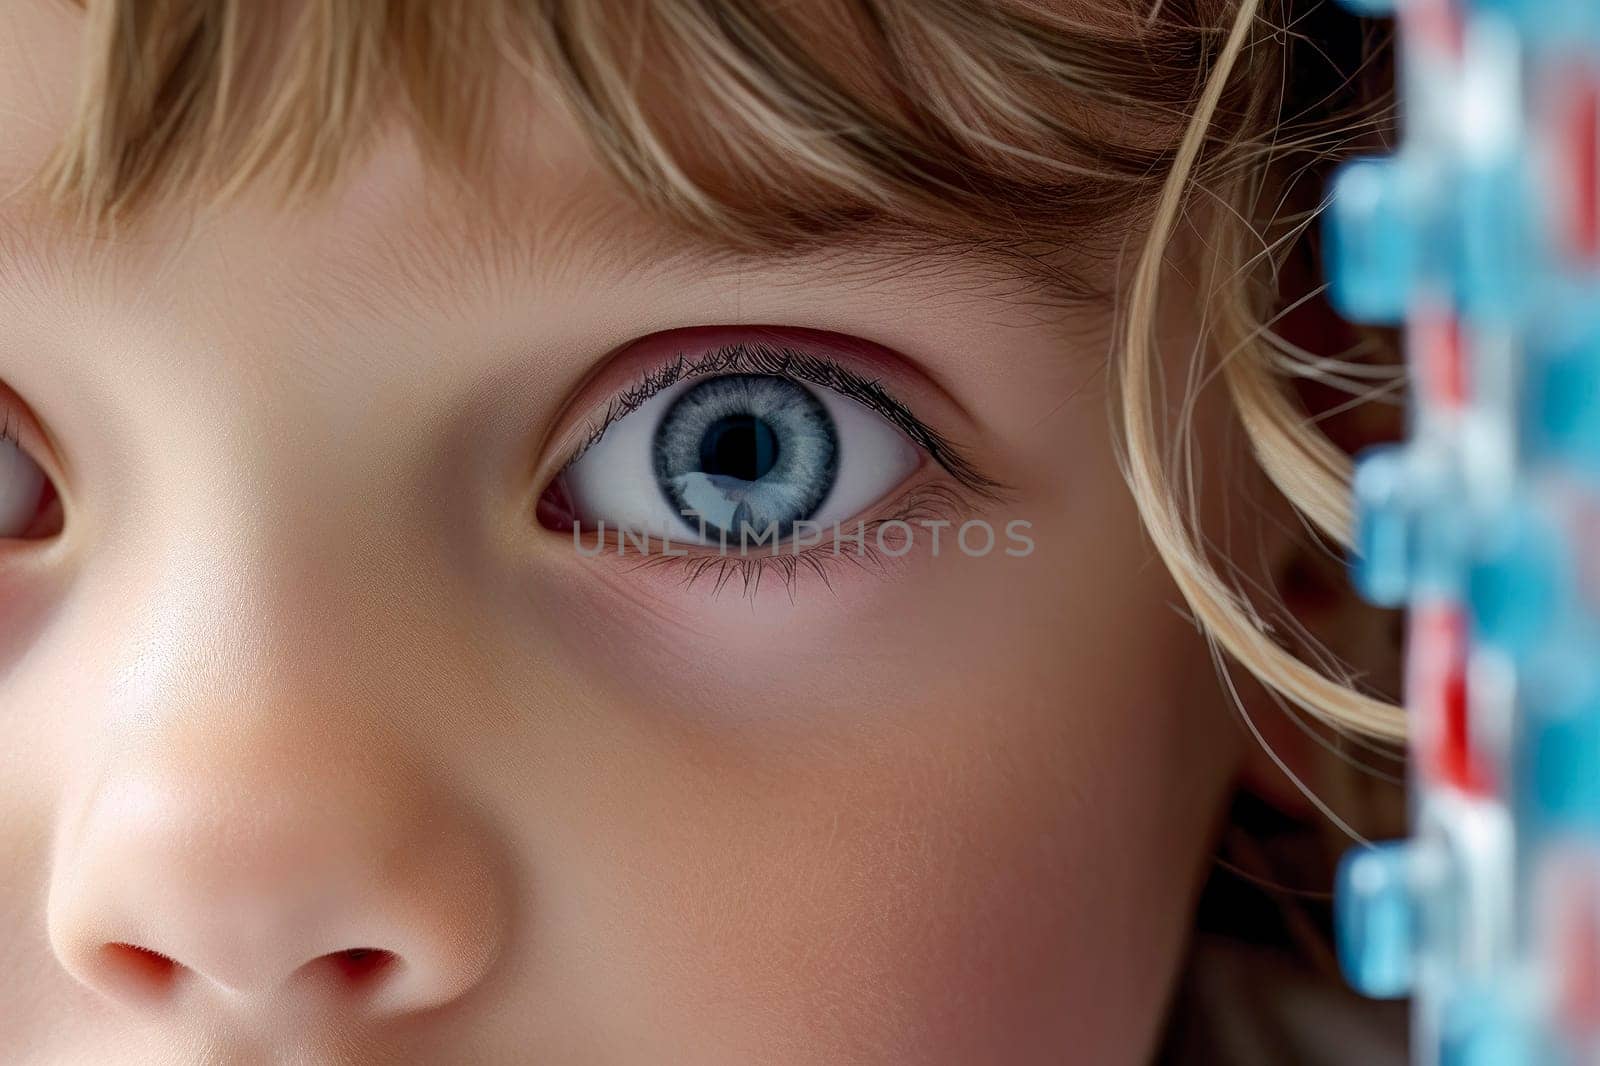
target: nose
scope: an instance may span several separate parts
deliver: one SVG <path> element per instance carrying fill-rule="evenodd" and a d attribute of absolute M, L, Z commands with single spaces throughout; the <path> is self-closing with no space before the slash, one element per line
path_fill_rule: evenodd
<path fill-rule="evenodd" d="M 490 853 L 468 813 L 428 787 L 424 769 L 366 737 L 334 735 L 330 726 L 304 738 L 268 728 L 236 733 L 221 745 L 214 730 L 185 738 L 164 732 L 160 743 L 120 756 L 103 774 L 59 833 L 48 908 L 50 938 L 59 961 L 84 985 L 139 1010 L 196 1009 L 225 1000 L 234 1010 L 270 1007 L 378 1018 L 410 1014 L 449 1003 L 478 984 L 497 954 L 500 906 Z"/>

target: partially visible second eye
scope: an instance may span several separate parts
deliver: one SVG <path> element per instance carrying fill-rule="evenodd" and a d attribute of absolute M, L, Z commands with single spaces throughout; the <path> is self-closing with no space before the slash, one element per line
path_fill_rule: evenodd
<path fill-rule="evenodd" d="M 0 436 L 0 540 L 35 539 L 53 535 L 59 526 L 60 507 L 50 480 L 41 468 L 11 438 Z"/>
<path fill-rule="evenodd" d="M 661 391 L 607 428 L 602 438 L 570 464 L 552 489 L 563 496 L 572 521 L 592 530 L 602 521 L 610 528 L 698 544 L 788 537 L 800 521 L 826 527 L 852 519 L 904 482 L 921 463 L 921 453 L 907 437 L 876 412 L 829 389 L 815 389 L 792 378 L 769 374 L 727 374 L 683 380 Z"/>

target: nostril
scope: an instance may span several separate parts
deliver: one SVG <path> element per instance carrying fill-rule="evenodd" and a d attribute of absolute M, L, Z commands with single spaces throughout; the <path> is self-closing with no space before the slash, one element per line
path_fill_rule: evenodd
<path fill-rule="evenodd" d="M 394 992 L 396 980 L 405 969 L 398 954 L 390 950 L 368 947 L 358 947 L 328 953 L 312 959 L 299 968 L 294 977 L 301 987 L 319 989 L 315 994 L 318 998 L 343 1000 L 347 1006 L 361 1005 L 364 1010 L 382 1012 L 380 1008 Z"/>
<path fill-rule="evenodd" d="M 153 1003 L 166 999 L 187 971 L 185 966 L 166 954 L 140 945 L 113 941 L 100 946 L 95 959 L 94 982 L 103 991 L 129 1002 Z M 336 989 L 348 994 L 370 999 L 380 991 L 401 968 L 399 955 L 391 951 L 375 948 L 351 948 L 319 956 L 300 968 L 300 974 L 329 991 Z"/>
<path fill-rule="evenodd" d="M 171 990 L 182 968 L 175 960 L 157 951 L 129 943 L 108 943 L 100 949 L 100 969 L 110 985 L 117 991 L 125 995 L 148 999 L 158 998 Z"/>
<path fill-rule="evenodd" d="M 327 750 L 270 747 L 285 730 L 262 733 L 262 751 L 207 732 L 166 737 L 161 757 L 127 755 L 128 765 L 105 769 L 90 795 L 79 799 L 54 847 L 43 930 L 60 969 L 88 989 L 152 1015 L 247 1018 L 391 1019 L 430 1010 L 466 995 L 486 977 L 500 950 L 506 900 L 493 837 L 484 837 L 468 807 L 463 814 L 404 776 L 367 780 L 367 770 L 391 772 L 362 733 Z M 7 1011 L 0 995 L 0 1032 Z"/>
<path fill-rule="evenodd" d="M 332 968 L 346 986 L 352 989 L 370 988 L 383 979 L 399 960 L 394 953 L 383 949 L 369 948 L 352 948 L 326 955 L 314 961 L 313 965 L 322 964 Z"/>

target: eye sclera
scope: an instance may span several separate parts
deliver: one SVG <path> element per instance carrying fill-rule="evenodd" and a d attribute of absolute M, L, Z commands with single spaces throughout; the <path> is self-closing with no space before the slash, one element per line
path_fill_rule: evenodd
<path fill-rule="evenodd" d="M 569 520 L 594 532 L 599 522 L 643 536 L 694 542 L 708 544 L 740 532 L 724 519 L 745 512 L 760 536 L 777 537 L 795 518 L 823 525 L 850 520 L 906 482 L 925 460 L 921 452 L 887 419 L 843 395 L 775 375 L 730 374 L 705 377 L 683 376 L 635 405 L 563 471 L 556 487 Z M 783 440 L 780 455 L 824 449 L 812 455 L 839 456 L 836 466 L 829 457 L 820 467 L 802 461 L 797 469 L 784 463 L 756 481 L 693 475 L 704 491 L 691 502 L 662 480 L 661 432 L 674 425 L 676 462 L 670 466 L 679 475 L 694 467 L 694 455 L 685 456 L 679 428 L 686 417 L 690 436 L 698 435 L 696 416 L 679 414 L 686 409 L 724 414 L 749 409 L 773 420 Z M 810 503 L 791 511 L 787 505 L 809 495 Z M 550 523 L 548 509 L 541 523 L 560 530 L 567 522 Z"/>
<path fill-rule="evenodd" d="M 893 366 L 898 357 L 865 342 L 809 330 L 719 327 L 674 331 L 635 342 L 589 382 L 610 383 L 611 393 L 583 404 L 570 402 L 566 410 L 589 410 L 590 418 L 554 438 L 564 443 L 560 467 L 545 461 L 530 519 L 570 541 L 564 548 L 598 563 L 626 560 L 622 567 L 604 567 L 615 574 L 659 573 L 681 592 L 704 576 L 713 576 L 716 590 L 742 583 L 751 593 L 761 588 L 761 574 L 770 570 L 793 597 L 795 584 L 816 578 L 832 589 L 831 570 L 846 562 L 845 575 L 892 568 L 919 553 L 894 547 L 879 553 L 873 531 L 894 521 L 947 523 L 957 526 L 1011 495 L 1009 487 L 977 470 L 957 447 L 911 412 L 896 394 L 923 397 L 935 408 L 970 418 L 963 406 L 937 385 L 923 390 L 913 370 Z M 566 483 L 569 470 L 613 427 L 666 388 L 709 375 L 789 371 L 783 376 L 815 387 L 814 392 L 861 411 L 861 417 L 881 421 L 885 432 L 898 431 L 914 460 L 893 484 L 884 484 L 850 516 L 840 516 L 844 544 L 835 546 L 830 527 L 817 541 L 798 548 L 790 541 L 775 555 L 769 542 L 751 554 L 724 552 L 715 540 L 698 545 L 673 526 L 669 552 L 659 551 L 660 541 L 629 542 L 608 522 L 606 541 L 596 551 L 594 528 L 588 530 L 581 548 Z M 863 527 L 869 539 L 868 550 L 858 553 L 851 538 Z M 915 549 L 935 543 L 937 534 L 918 529 Z M 857 347 L 868 347 L 871 357 L 857 358 Z M 885 374 L 862 373 L 883 366 Z"/>

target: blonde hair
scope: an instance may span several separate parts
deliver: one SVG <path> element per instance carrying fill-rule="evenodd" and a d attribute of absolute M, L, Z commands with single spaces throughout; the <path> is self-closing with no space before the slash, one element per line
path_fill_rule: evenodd
<path fill-rule="evenodd" d="M 507 77 L 523 77 L 572 115 L 606 165 L 648 206 L 682 226 L 740 246 L 792 247 L 865 225 L 1012 258 L 1079 296 L 1093 293 L 1071 258 L 1117 254 L 1133 219 L 1149 234 L 1121 293 L 1124 341 L 1113 368 L 1123 469 L 1151 537 L 1196 619 L 1216 645 L 1287 701 L 1331 726 L 1391 740 L 1403 736 L 1402 716 L 1326 657 L 1298 652 L 1199 529 L 1194 483 L 1185 473 L 1185 426 L 1168 417 L 1156 330 L 1169 253 L 1181 227 L 1195 227 L 1208 249 L 1200 291 L 1208 312 L 1209 353 L 1261 469 L 1322 539 L 1349 547 L 1348 459 L 1310 420 L 1292 385 L 1295 375 L 1339 381 L 1337 364 L 1311 362 L 1267 328 L 1279 297 L 1275 273 L 1316 214 L 1316 203 L 1286 211 L 1353 141 L 1382 126 L 1386 104 L 1361 75 L 1384 55 L 1384 42 L 1302 24 L 1323 14 L 1294 0 L 815 0 L 803 5 L 744 0 L 365 0 L 314 0 L 283 6 L 239 0 L 86 0 L 86 76 L 66 138 L 40 177 L 53 201 L 91 225 L 124 225 L 145 207 L 197 194 L 221 200 L 265 180 L 293 200 L 331 187 L 394 109 L 401 110 L 427 156 L 473 183 L 491 174 L 498 91 Z"/>

